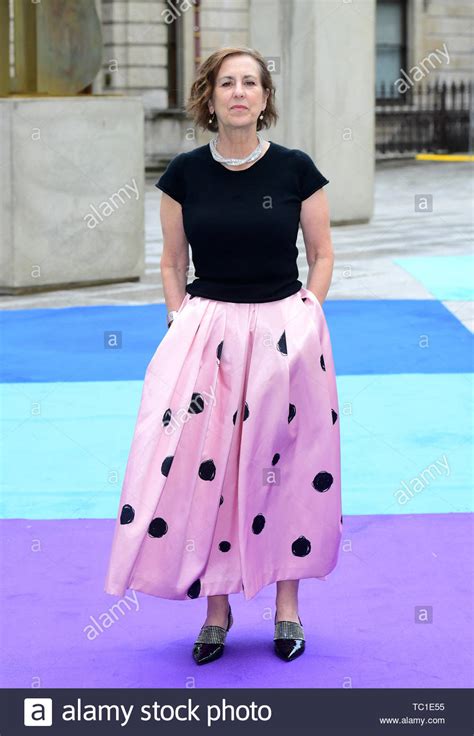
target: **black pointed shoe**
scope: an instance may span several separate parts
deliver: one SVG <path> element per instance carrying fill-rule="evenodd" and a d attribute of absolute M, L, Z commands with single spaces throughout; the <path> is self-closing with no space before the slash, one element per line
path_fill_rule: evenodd
<path fill-rule="evenodd" d="M 275 653 L 281 658 L 286 661 L 291 661 L 301 655 L 302 655 L 305 649 L 305 638 L 301 620 L 299 616 L 299 624 L 293 621 L 276 621 L 276 613 L 275 615 L 274 648 Z"/>
<path fill-rule="evenodd" d="M 230 603 L 229 606 L 227 626 L 226 629 L 220 626 L 212 625 L 202 626 L 200 633 L 196 641 L 192 652 L 194 660 L 197 664 L 204 664 L 215 660 L 221 657 L 223 653 L 226 636 L 233 623 L 233 618 Z"/>

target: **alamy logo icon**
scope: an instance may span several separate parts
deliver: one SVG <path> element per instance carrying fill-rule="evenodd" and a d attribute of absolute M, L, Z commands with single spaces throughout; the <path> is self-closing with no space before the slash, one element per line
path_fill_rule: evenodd
<path fill-rule="evenodd" d="M 52 698 L 24 698 L 24 726 L 52 726 Z"/>

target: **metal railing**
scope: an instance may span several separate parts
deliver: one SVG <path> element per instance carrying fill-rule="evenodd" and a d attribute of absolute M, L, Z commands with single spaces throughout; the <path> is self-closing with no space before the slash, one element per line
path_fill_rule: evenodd
<path fill-rule="evenodd" d="M 441 83 L 437 80 L 433 83 L 416 83 L 401 95 L 392 85 L 387 91 L 383 83 L 376 92 L 376 159 L 404 157 L 418 153 L 454 153 L 469 151 L 469 122 L 471 105 L 472 81 L 464 82 Z"/>

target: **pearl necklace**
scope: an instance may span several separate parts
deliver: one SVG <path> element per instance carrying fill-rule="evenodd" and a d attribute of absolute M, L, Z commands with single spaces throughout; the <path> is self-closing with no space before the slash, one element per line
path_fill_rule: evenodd
<path fill-rule="evenodd" d="M 258 158 L 261 154 L 263 149 L 263 143 L 264 141 L 261 135 L 257 132 L 256 134 L 259 141 L 257 146 L 247 157 L 240 159 L 223 157 L 217 150 L 216 145 L 219 140 L 219 136 L 213 139 L 209 143 L 211 153 L 214 159 L 221 163 L 236 166 L 251 162 Z"/>

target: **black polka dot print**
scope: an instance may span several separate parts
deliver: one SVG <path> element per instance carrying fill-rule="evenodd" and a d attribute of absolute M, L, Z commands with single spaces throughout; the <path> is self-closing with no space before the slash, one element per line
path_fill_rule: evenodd
<path fill-rule="evenodd" d="M 161 517 L 157 517 L 152 520 L 149 525 L 148 533 L 151 537 L 158 538 L 162 537 L 166 534 L 168 530 L 168 526 L 165 520 Z"/>
<path fill-rule="evenodd" d="M 200 465 L 198 473 L 201 479 L 209 481 L 215 478 L 216 471 L 216 467 L 213 460 L 212 459 L 203 461 Z"/>
<path fill-rule="evenodd" d="M 306 556 L 310 553 L 311 549 L 311 543 L 305 536 L 301 536 L 292 543 L 292 554 L 298 557 L 302 557 Z"/>
<path fill-rule="evenodd" d="M 252 526 L 252 530 L 254 534 L 260 534 L 263 529 L 265 525 L 265 518 L 262 514 L 258 514 L 253 520 Z"/>
<path fill-rule="evenodd" d="M 132 506 L 126 503 L 121 510 L 120 521 L 121 524 L 128 524 L 133 521 L 135 516 L 135 512 Z"/>
<path fill-rule="evenodd" d="M 201 590 L 201 583 L 200 579 L 198 579 L 190 586 L 187 592 L 188 597 L 193 599 L 198 598 Z"/>
<path fill-rule="evenodd" d="M 252 533 L 256 536 L 252 537 L 255 548 L 251 551 L 256 553 L 258 558 L 257 545 L 261 545 L 274 544 L 279 546 L 281 552 L 287 560 L 291 559 L 290 555 L 300 559 L 310 555 L 312 546 L 312 540 L 303 535 L 291 539 L 294 533 L 299 533 L 304 530 L 310 533 L 314 540 L 315 531 L 311 532 L 312 526 L 307 526 L 302 529 L 297 527 L 292 532 L 290 537 L 286 536 L 288 531 L 288 527 L 294 522 L 291 509 L 285 509 L 287 516 L 284 521 L 283 528 L 274 525 L 273 518 L 266 506 L 267 500 L 263 501 L 262 506 L 258 501 L 258 496 L 256 496 L 257 505 L 252 508 L 250 515 L 246 517 L 246 522 L 247 534 L 250 534 L 248 527 L 250 523 Z M 166 518 L 158 517 L 153 518 L 149 523 L 147 532 L 148 536 L 155 540 L 163 539 L 162 542 L 149 542 L 150 547 L 157 550 L 155 554 L 163 554 L 163 549 L 167 552 L 166 544 L 174 545 L 173 529 L 174 531 L 173 517 L 163 508 L 161 512 L 166 514 Z M 259 458 L 260 464 L 268 466 L 269 460 L 274 468 L 277 464 L 283 470 L 286 468 L 287 464 L 294 461 L 285 451 L 287 441 L 278 428 L 278 436 L 276 430 L 273 439 L 277 441 L 273 444 L 270 436 L 268 446 L 258 445 L 262 455 Z M 256 432 L 258 427 L 257 423 L 261 420 L 259 403 L 253 400 L 251 391 L 255 389 L 250 380 L 247 397 L 252 405 L 252 412 L 250 412 L 249 403 L 245 400 L 245 394 L 238 403 L 236 409 L 232 415 L 232 407 L 224 421 L 229 421 L 229 415 L 231 415 L 233 424 L 236 425 L 242 421 L 244 422 L 250 419 L 248 425 L 256 425 Z M 325 493 L 333 487 L 332 494 L 335 492 L 333 485 L 336 478 L 327 470 L 319 470 L 317 465 L 311 471 L 316 473 L 312 480 L 312 488 L 319 493 Z M 273 344 L 282 356 L 288 356 L 288 348 L 293 354 L 292 332 L 287 338 L 285 329 L 281 328 L 286 326 L 283 322 L 273 333 Z M 205 454 L 198 467 L 198 475 L 199 479 L 210 482 L 215 481 L 217 474 L 216 462 L 220 462 L 218 458 L 214 459 Z M 206 405 L 205 398 L 208 394 L 203 390 L 202 394 L 197 390 L 192 393 L 188 408 L 188 413 L 196 415 L 203 412 Z M 234 539 L 229 530 L 221 535 L 216 537 L 213 543 L 215 554 L 216 552 L 215 545 L 217 546 L 217 550 L 224 554 L 228 553 L 233 549 Z M 140 524 L 140 508 L 138 505 L 136 511 L 131 504 L 124 504 L 121 509 L 120 516 L 120 525 L 132 524 L 137 513 L 137 524 Z M 288 425 L 294 420 L 298 409 L 299 417 L 292 430 L 296 431 L 304 418 L 304 412 L 307 411 L 306 405 L 301 406 L 299 401 L 298 408 L 294 402 L 287 403 L 288 409 L 288 415 L 287 419 Z M 205 593 L 206 577 L 202 581 L 198 578 L 190 585 L 186 592 L 186 597 L 194 599 L 200 596 L 204 587 Z M 173 402 L 168 398 L 164 401 L 169 401 L 170 405 L 162 415 L 161 419 L 163 428 L 167 427 L 176 419 L 173 415 L 175 410 Z M 323 499 L 312 495 L 311 488 L 305 492 L 309 495 L 306 497 L 308 505 L 312 505 L 312 509 L 316 504 L 321 514 L 321 504 L 331 501 L 331 498 Z M 168 476 L 174 459 L 174 455 L 170 455 L 165 457 L 161 456 L 161 474 L 166 477 Z M 215 352 L 217 363 L 221 362 L 223 355 L 223 351 L 224 339 L 213 343 L 211 352 Z M 324 424 L 327 430 L 329 426 L 328 418 L 329 420 L 328 412 L 330 408 L 331 413 L 332 425 L 335 425 L 339 418 L 338 411 L 334 410 L 329 404 L 325 411 L 326 415 Z M 212 490 L 213 486 L 216 491 L 217 489 L 215 482 L 206 495 L 211 503 L 215 504 L 216 495 Z M 286 361 L 282 359 L 273 352 L 271 359 L 284 368 Z M 321 352 L 319 360 L 322 371 L 326 371 L 325 356 Z M 294 384 L 295 392 L 292 397 L 294 401 L 299 400 L 297 391 L 300 384 Z M 218 505 L 220 509 L 224 502 L 224 496 L 220 493 Z M 192 573 L 193 577 L 188 578 L 187 585 L 192 581 L 196 573 L 200 572 L 199 568 Z M 313 368 L 317 368 L 317 351 L 313 358 Z M 344 518 L 341 512 L 340 519 L 340 533 L 342 533 L 342 527 Z M 283 410 L 286 414 L 286 404 L 285 399 L 289 399 L 288 394 L 284 398 L 284 403 Z M 275 503 L 282 498 L 282 493 L 276 493 L 277 498 Z M 327 351 L 326 355 L 329 359 L 332 367 L 331 353 Z M 256 513 L 256 508 L 263 508 L 264 512 Z M 334 433 L 327 442 L 334 442 Z M 288 429 L 287 436 L 291 439 L 292 432 Z M 203 383 L 193 387 L 197 389 L 202 386 L 204 390 Z M 307 297 L 302 297 L 303 302 L 310 301 Z M 200 425 L 200 420 L 196 420 L 197 424 L 195 425 L 198 429 Z M 237 554 L 237 550 L 233 550 L 233 555 L 229 555 L 230 559 L 235 554 Z M 278 424 L 282 419 L 284 423 L 284 417 L 278 417 Z M 310 476 L 306 482 L 307 488 L 309 485 Z M 258 535 L 262 535 L 259 540 L 254 539 Z M 277 384 L 274 391 L 278 392 L 279 388 Z M 308 517 L 305 521 L 303 513 L 303 522 L 308 523 Z M 176 462 L 180 465 L 179 454 Z M 221 475 L 224 469 L 219 467 Z M 220 512 L 225 514 L 228 512 L 224 510 Z M 159 506 L 155 513 L 160 512 Z M 218 365 L 215 364 L 215 369 L 218 370 Z M 305 429 L 303 421 L 302 432 Z M 279 335 L 277 343 L 274 342 Z M 189 392 L 185 399 L 189 398 Z M 229 435 L 233 433 L 229 429 Z M 266 562 L 262 556 L 262 562 Z M 230 355 L 229 360 L 234 357 Z M 234 434 L 234 441 L 237 439 Z M 329 457 L 323 454 L 322 457 Z M 251 431 L 246 428 L 246 432 Z M 211 497 L 207 494 L 211 492 Z M 268 524 L 266 517 L 268 514 Z M 134 531 L 132 526 L 130 531 Z M 222 538 L 225 536 L 230 535 L 226 538 Z M 160 547 L 161 553 L 157 548 Z M 170 494 L 173 495 L 170 488 Z M 295 493 L 299 490 L 296 488 Z M 191 298 L 195 298 L 191 294 Z M 276 451 L 278 447 L 280 451 Z M 169 527 L 167 520 L 169 519 Z M 261 533 L 265 530 L 265 534 Z M 229 346 L 225 348 L 228 350 Z M 252 512 L 254 515 L 252 519 Z M 167 533 L 171 530 L 170 534 Z"/>
<path fill-rule="evenodd" d="M 333 477 L 330 473 L 325 471 L 321 471 L 313 478 L 312 484 L 315 489 L 320 492 L 326 492 L 331 486 L 333 482 Z"/>
<path fill-rule="evenodd" d="M 201 413 L 204 409 L 204 399 L 200 393 L 193 393 L 191 401 L 188 409 L 188 413 L 192 414 L 196 414 Z"/>
<path fill-rule="evenodd" d="M 284 330 L 277 344 L 277 349 L 283 354 L 287 355 L 287 351 L 286 334 Z"/>
<path fill-rule="evenodd" d="M 173 460 L 173 456 L 167 456 L 163 461 L 161 467 L 161 473 L 165 476 L 167 477 L 169 473 Z"/>

